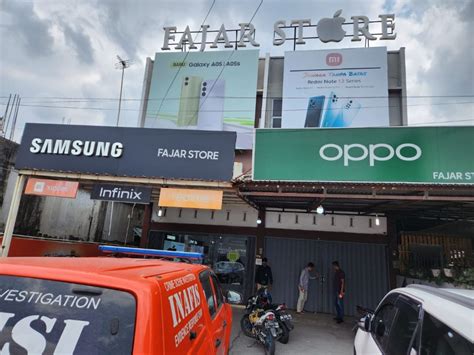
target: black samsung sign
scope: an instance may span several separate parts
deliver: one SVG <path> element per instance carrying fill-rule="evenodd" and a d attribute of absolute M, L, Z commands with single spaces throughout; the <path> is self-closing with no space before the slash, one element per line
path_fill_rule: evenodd
<path fill-rule="evenodd" d="M 195 179 L 227 181 L 232 178 L 236 132 L 180 130 L 90 126 L 37 124 L 26 124 L 21 144 L 15 165 L 17 169 L 32 169 L 36 170 L 70 172 L 117 176 Z"/>
<path fill-rule="evenodd" d="M 98 200 L 115 201 L 120 202 L 139 203 L 146 204 L 150 203 L 151 199 L 151 188 L 147 187 L 135 186 L 120 185 L 104 184 L 96 184 L 93 188 L 91 195 L 91 199 Z"/>

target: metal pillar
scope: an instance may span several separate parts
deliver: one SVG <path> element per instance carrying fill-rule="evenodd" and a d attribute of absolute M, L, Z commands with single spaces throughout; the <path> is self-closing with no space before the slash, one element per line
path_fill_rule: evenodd
<path fill-rule="evenodd" d="M 119 96 L 118 111 L 116 124 L 117 128 L 119 126 L 120 114 L 121 108 L 122 94 L 123 86 L 124 72 L 125 66 L 123 66 L 122 69 L 121 79 L 120 92 Z"/>
<path fill-rule="evenodd" d="M 16 180 L 14 190 L 10 207 L 3 237 L 2 244 L 0 252 L 0 257 L 7 257 L 8 255 L 12 238 L 15 224 L 19 208 L 21 198 L 25 182 L 25 175 L 19 175 Z"/>

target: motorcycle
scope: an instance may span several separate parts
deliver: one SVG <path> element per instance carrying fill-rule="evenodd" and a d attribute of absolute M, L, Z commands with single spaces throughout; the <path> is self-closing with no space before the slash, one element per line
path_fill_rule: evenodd
<path fill-rule="evenodd" d="M 241 320 L 241 328 L 245 335 L 252 337 L 252 329 L 253 325 L 250 319 L 251 312 L 260 311 L 260 312 L 267 311 L 272 311 L 276 319 L 278 327 L 275 328 L 276 335 L 273 335 L 275 339 L 284 344 L 288 343 L 289 339 L 289 333 L 294 327 L 292 323 L 292 316 L 286 312 L 286 305 L 284 304 L 277 305 L 269 302 L 270 296 L 266 288 L 261 288 L 256 295 L 249 298 L 246 307 L 246 311 Z"/>
<path fill-rule="evenodd" d="M 255 338 L 258 341 L 264 346 L 265 354 L 268 355 L 273 355 L 275 352 L 275 340 L 278 336 L 278 332 L 279 326 L 274 312 L 270 310 L 266 311 L 257 308 L 248 313 L 244 314 L 241 320 L 241 328 L 245 335 Z"/>

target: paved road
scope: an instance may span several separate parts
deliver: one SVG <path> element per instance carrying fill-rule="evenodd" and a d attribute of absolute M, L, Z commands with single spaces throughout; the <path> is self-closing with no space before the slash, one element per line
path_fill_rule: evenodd
<path fill-rule="evenodd" d="M 311 354 L 332 355 L 353 354 L 353 343 L 354 335 L 351 329 L 355 321 L 355 318 L 348 318 L 344 323 L 339 325 L 334 322 L 332 315 L 326 314 L 316 314 L 308 313 L 301 315 L 297 315 L 293 312 L 290 312 L 293 316 L 295 328 L 290 334 L 290 339 L 288 344 L 277 343 L 276 350 L 276 354 L 282 354 L 298 355 Z M 252 339 L 245 336 L 240 330 L 240 320 L 243 310 L 240 308 L 234 308 L 233 313 L 233 323 L 230 355 L 264 355 L 263 347 Z"/>

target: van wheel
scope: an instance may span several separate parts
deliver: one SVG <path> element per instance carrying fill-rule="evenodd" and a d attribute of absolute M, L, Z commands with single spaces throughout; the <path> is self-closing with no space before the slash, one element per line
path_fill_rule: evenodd
<path fill-rule="evenodd" d="M 244 314 L 241 319 L 240 322 L 241 329 L 244 334 L 249 337 L 253 337 L 252 330 L 253 327 L 249 319 L 247 314 Z"/>

